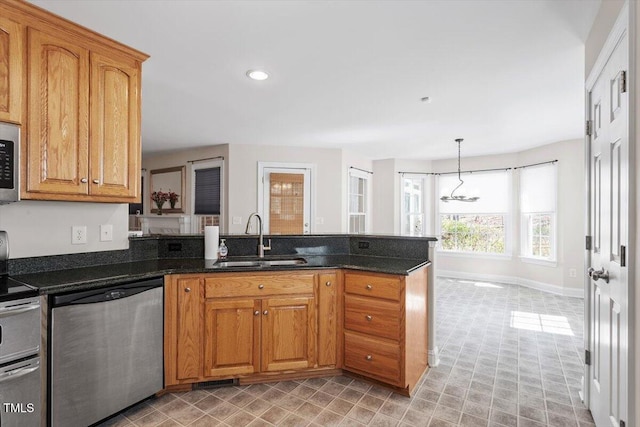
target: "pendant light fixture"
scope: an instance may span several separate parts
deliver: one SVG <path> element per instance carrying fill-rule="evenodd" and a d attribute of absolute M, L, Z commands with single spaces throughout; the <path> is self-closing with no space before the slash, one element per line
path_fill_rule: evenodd
<path fill-rule="evenodd" d="M 462 137 L 455 140 L 458 145 L 458 179 L 460 182 L 451 192 L 450 196 L 443 196 L 439 199 L 444 202 L 454 201 L 467 202 L 476 202 L 480 198 L 476 196 L 472 197 L 468 197 L 464 195 L 453 195 L 465 182 L 461 179 L 461 172 L 460 161 L 461 157 L 460 150 L 461 142 L 463 141 Z"/>

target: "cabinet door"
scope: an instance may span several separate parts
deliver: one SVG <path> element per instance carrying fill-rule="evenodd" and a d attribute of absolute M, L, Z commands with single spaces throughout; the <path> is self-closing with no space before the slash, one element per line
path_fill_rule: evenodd
<path fill-rule="evenodd" d="M 126 199 L 139 198 L 140 167 L 140 72 L 141 64 L 135 60 L 116 56 L 109 57 L 91 52 L 91 81 L 90 104 L 91 117 L 90 176 L 90 192 L 92 196 L 105 196 Z"/>
<path fill-rule="evenodd" d="M 313 297 L 290 297 L 292 298 L 271 299 L 263 300 L 262 305 L 262 371 L 276 371 L 294 369 L 301 369 L 313 367 L 315 362 L 315 314 Z"/>
<path fill-rule="evenodd" d="M 89 52 L 76 44 L 29 27 L 28 77 L 29 81 L 28 109 L 29 113 L 27 140 L 22 140 L 27 146 L 27 158 L 26 192 L 76 195 L 88 193 L 89 79 Z M 36 196 L 22 195 L 27 198 L 38 198 Z"/>
<path fill-rule="evenodd" d="M 254 373 L 259 371 L 260 365 L 260 301 L 251 299 L 237 300 L 217 300 L 213 299 L 205 301 L 205 338 L 204 377 L 210 377 L 229 376 Z"/>
<path fill-rule="evenodd" d="M 175 349 L 168 354 L 165 360 L 175 371 L 176 380 L 196 379 L 200 376 L 201 362 L 201 316 L 200 277 L 179 277 L 172 280 L 170 292 L 172 292 L 175 303 L 175 337 L 170 337 L 175 343 Z"/>
<path fill-rule="evenodd" d="M 318 287 L 318 357 L 317 361 L 319 366 L 337 365 L 337 340 L 338 334 L 337 330 L 338 320 L 337 318 L 338 314 L 337 299 L 339 284 L 335 273 L 319 274 Z"/>
<path fill-rule="evenodd" d="M 5 121 L 19 123 L 22 121 L 22 99 L 24 60 L 24 30 L 23 26 L 7 18 L 0 16 L 0 121 Z"/>

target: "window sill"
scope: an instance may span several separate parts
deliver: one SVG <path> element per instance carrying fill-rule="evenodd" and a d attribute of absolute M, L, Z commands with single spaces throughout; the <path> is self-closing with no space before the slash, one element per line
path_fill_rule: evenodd
<path fill-rule="evenodd" d="M 506 254 L 478 253 L 472 252 L 464 252 L 454 251 L 438 250 L 437 252 L 438 256 L 450 257 L 459 258 L 469 258 L 484 259 L 507 260 L 511 260 L 513 256 Z"/>
<path fill-rule="evenodd" d="M 520 261 L 525 263 L 545 266 L 550 267 L 557 267 L 557 261 L 555 260 L 551 260 L 531 257 L 525 256 L 520 256 Z"/>

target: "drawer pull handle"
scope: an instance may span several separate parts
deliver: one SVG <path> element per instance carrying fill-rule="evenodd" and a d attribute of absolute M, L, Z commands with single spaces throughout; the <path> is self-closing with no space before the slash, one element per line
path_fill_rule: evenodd
<path fill-rule="evenodd" d="M 372 316 L 370 315 L 366 315 L 365 317 L 367 321 L 372 321 Z"/>
<path fill-rule="evenodd" d="M 264 287 L 264 285 L 263 284 L 259 284 L 258 288 L 261 289 L 265 288 Z"/>
<path fill-rule="evenodd" d="M 183 290 L 187 293 L 191 292 L 191 289 L 188 287 Z"/>
<path fill-rule="evenodd" d="M 331 281 L 328 281 L 324 284 L 328 287 L 330 287 L 332 285 Z"/>
<path fill-rule="evenodd" d="M 254 315 L 257 316 L 261 313 L 259 312 L 261 311 L 257 310 L 255 312 L 254 310 Z"/>
<path fill-rule="evenodd" d="M 373 360 L 373 356 L 369 354 L 370 355 L 366 355 L 365 358 L 367 361 L 371 361 Z"/>
<path fill-rule="evenodd" d="M 268 310 L 264 310 L 263 314 L 266 315 L 268 315 Z"/>
<path fill-rule="evenodd" d="M 367 290 L 372 290 L 373 286 L 371 284 L 367 284 L 366 287 Z"/>

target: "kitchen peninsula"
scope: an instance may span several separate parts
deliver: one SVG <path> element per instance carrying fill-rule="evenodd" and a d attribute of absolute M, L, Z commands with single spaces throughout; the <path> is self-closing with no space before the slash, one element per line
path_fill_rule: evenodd
<path fill-rule="evenodd" d="M 9 268 L 13 277 L 39 289 L 44 307 L 58 297 L 120 286 L 135 281 L 164 278 L 164 391 L 190 390 L 197 383 L 212 384 L 228 381 L 241 384 L 335 375 L 342 372 L 387 386 L 402 394 L 410 394 L 427 368 L 429 325 L 433 314 L 428 308 L 428 286 L 433 282 L 432 247 L 436 238 L 337 234 L 331 235 L 271 236 L 271 253 L 260 260 L 255 256 L 258 239 L 254 236 L 224 236 L 231 255 L 226 263 L 203 260 L 204 243 L 202 235 L 151 236 L 131 238 L 129 250 L 12 260 Z M 43 315 L 51 315 L 51 306 Z"/>

